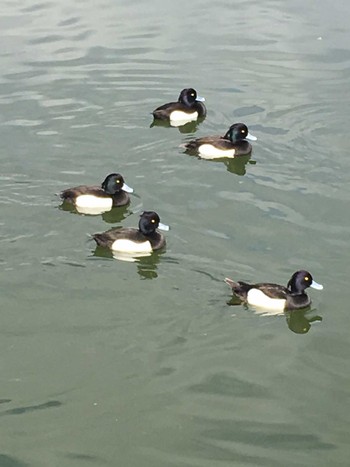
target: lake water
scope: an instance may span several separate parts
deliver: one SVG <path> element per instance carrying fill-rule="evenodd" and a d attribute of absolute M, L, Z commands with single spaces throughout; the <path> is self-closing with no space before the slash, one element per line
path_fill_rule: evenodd
<path fill-rule="evenodd" d="M 1 5 L 0 97 L 1 319 L 0 467 L 95 466 L 160 467 L 251 466 L 284 467 L 304 466 L 333 467 L 348 466 L 350 421 L 349 304 L 350 165 L 348 136 L 350 63 L 349 2 L 267 0 L 219 1 L 136 1 L 67 2 L 6 0 Z M 272 281 L 286 284 L 293 272 L 304 267 L 324 286 L 323 292 L 309 291 L 314 303 L 310 311 L 281 316 L 262 316 L 249 307 L 233 305 L 225 277 L 250 281 Z M 121 261 L 97 253 L 90 235 L 119 225 L 136 226 L 142 210 L 156 210 L 164 223 L 170 224 L 166 251 L 132 262 Z M 129 208 L 100 216 L 86 216 L 61 210 L 57 193 L 70 186 L 100 183 L 108 173 L 118 171 L 135 190 Z M 232 122 L 243 121 L 257 138 L 251 159 L 232 163 L 204 161 L 184 153 L 180 145 L 195 136 L 225 133 Z M 205 122 L 180 128 L 151 127 L 151 110 L 176 98 L 182 88 L 192 86 L 205 97 L 208 113 Z"/>

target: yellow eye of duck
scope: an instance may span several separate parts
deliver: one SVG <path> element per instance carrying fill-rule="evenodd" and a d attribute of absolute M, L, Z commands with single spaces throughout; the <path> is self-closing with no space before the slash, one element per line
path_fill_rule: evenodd
<path fill-rule="evenodd" d="M 155 219 L 151 219 L 151 223 L 155 223 L 156 222 Z"/>
<path fill-rule="evenodd" d="M 120 182 L 120 180 L 116 180 L 116 183 L 119 184 Z"/>
<path fill-rule="evenodd" d="M 305 276 L 304 279 L 305 281 L 309 281 L 309 277 L 307 276 Z"/>

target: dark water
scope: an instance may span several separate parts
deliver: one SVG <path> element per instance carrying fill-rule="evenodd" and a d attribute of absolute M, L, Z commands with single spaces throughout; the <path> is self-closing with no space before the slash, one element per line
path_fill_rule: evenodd
<path fill-rule="evenodd" d="M 349 3 L 324 0 L 320 3 L 277 1 L 165 2 L 34 2 L 4 1 L 1 8 L 0 95 L 1 176 L 0 180 L 1 226 L 1 384 L 0 405 L 1 467 L 48 466 L 263 466 L 349 466 L 349 346 L 348 279 L 350 218 L 349 213 L 349 80 L 350 76 Z M 232 306 L 224 277 L 286 283 L 294 270 L 306 267 L 324 287 L 323 292 L 311 291 L 312 310 L 283 316 L 262 316 L 243 306 Z M 142 210 L 155 209 L 170 227 L 166 252 L 130 263 L 99 255 L 88 235 L 119 225 L 135 226 Z M 92 217 L 62 211 L 56 194 L 62 189 L 83 183 L 96 184 L 113 171 L 120 171 L 135 190 L 130 206 L 121 212 Z M 179 146 L 194 135 L 223 134 L 234 121 L 244 121 L 258 138 L 251 159 L 232 163 L 203 161 L 185 154 Z M 193 86 L 205 97 L 209 115 L 203 123 L 183 128 L 152 127 L 151 110 L 174 97 L 186 86 Z"/>

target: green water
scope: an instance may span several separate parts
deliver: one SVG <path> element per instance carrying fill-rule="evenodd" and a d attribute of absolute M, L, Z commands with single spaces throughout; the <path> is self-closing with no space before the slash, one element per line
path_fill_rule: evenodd
<path fill-rule="evenodd" d="M 0 141 L 1 264 L 0 417 L 0 467 L 40 467 L 119 466 L 136 467 L 257 466 L 349 466 L 350 410 L 348 280 L 350 218 L 349 147 L 348 141 L 350 57 L 347 2 L 312 4 L 298 1 L 187 2 L 179 1 L 131 2 L 105 0 L 101 2 L 4 1 L 1 7 Z M 283 316 L 263 316 L 244 306 L 234 306 L 224 278 L 287 283 L 293 271 L 306 267 L 325 288 L 322 292 L 311 290 L 312 310 Z M 141 210 L 156 210 L 165 224 L 170 224 L 166 251 L 133 263 L 120 261 L 98 253 L 90 235 L 115 225 L 136 226 Z M 100 183 L 109 172 L 119 171 L 135 191 L 128 209 L 101 216 L 83 216 L 61 210 L 57 193 L 70 186 Z M 180 145 L 192 137 L 223 133 L 236 121 L 243 121 L 257 138 L 251 159 L 230 163 L 204 161 L 185 154 Z M 152 126 L 151 110 L 176 97 L 181 89 L 190 85 L 206 98 L 208 114 L 204 122 L 181 129 Z"/>

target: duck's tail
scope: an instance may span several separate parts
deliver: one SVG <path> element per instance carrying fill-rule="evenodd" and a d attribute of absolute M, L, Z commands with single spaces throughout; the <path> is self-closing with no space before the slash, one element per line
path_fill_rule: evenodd
<path fill-rule="evenodd" d="M 96 241 L 97 245 L 101 246 L 105 246 L 105 239 L 103 233 L 99 234 L 97 233 L 92 235 L 92 238 Z"/>
<path fill-rule="evenodd" d="M 239 288 L 239 284 L 231 279 L 229 278 L 225 278 L 225 283 L 229 285 L 232 289 Z"/>

